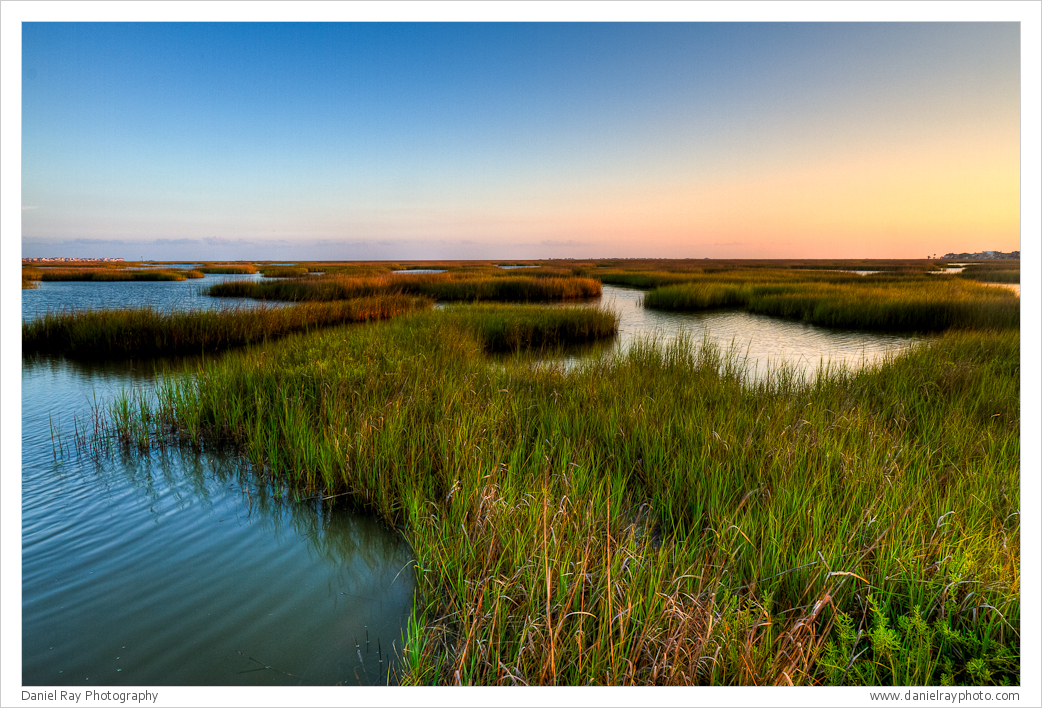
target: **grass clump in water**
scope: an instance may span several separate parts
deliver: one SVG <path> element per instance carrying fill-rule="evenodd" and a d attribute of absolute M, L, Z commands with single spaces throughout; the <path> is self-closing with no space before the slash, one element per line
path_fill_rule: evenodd
<path fill-rule="evenodd" d="M 954 328 L 1018 328 L 1020 317 L 1019 299 L 1014 294 L 943 276 L 889 274 L 858 276 L 836 273 L 803 275 L 770 273 L 765 277 L 708 276 L 687 283 L 656 288 L 644 295 L 644 307 L 663 310 L 692 311 L 716 307 L 740 307 L 750 312 L 802 321 L 823 326 L 871 330 L 930 332 Z"/>
<path fill-rule="evenodd" d="M 237 281 L 215 284 L 206 291 L 208 295 L 224 297 L 245 297 L 265 300 L 288 301 L 329 301 L 376 294 L 397 293 L 420 295 L 442 301 L 487 302 L 542 302 L 595 297 L 601 294 L 600 282 L 591 278 L 547 275 L 511 275 L 509 270 L 502 274 L 473 276 L 467 273 L 409 274 L 387 274 L 371 276 L 332 274 L 314 278 L 296 279 L 273 283 Z"/>
<path fill-rule="evenodd" d="M 825 372 L 810 384 L 781 374 L 748 386 L 739 363 L 709 346 L 643 344 L 570 370 L 534 366 L 522 356 L 491 364 L 486 355 L 497 328 L 451 308 L 412 315 L 365 327 L 324 331 L 211 361 L 196 378 L 165 383 L 139 418 L 176 439 L 234 445 L 269 473 L 301 489 L 344 498 L 400 527 L 416 553 L 418 596 L 405 651 L 406 683 L 505 685 L 817 684 L 887 682 L 1017 683 L 1020 639 L 1019 332 L 952 332 L 891 359 L 877 370 Z M 838 661 L 856 657 L 845 677 Z M 129 412 L 119 430 L 135 430 Z M 934 634 L 923 635 L 917 616 Z"/>
<path fill-rule="evenodd" d="M 254 274 L 258 272 L 256 266 L 249 264 L 207 264 L 196 269 L 205 274 L 228 274 L 239 275 Z"/>
<path fill-rule="evenodd" d="M 565 309 L 549 309 L 536 306 L 524 306 L 493 304 L 481 304 L 449 309 L 430 316 L 446 324 L 461 327 L 476 336 L 487 352 L 515 352 L 545 349 L 597 341 L 616 335 L 618 328 L 618 315 L 607 310 L 573 308 Z"/>
<path fill-rule="evenodd" d="M 34 269 L 33 277 L 40 281 L 49 281 L 54 282 L 65 281 L 114 282 L 141 281 L 179 281 L 204 277 L 204 273 L 197 270 L 167 269 L 149 269 L 135 270 L 119 267 L 49 267 Z"/>
<path fill-rule="evenodd" d="M 1013 260 L 1003 260 L 999 261 L 969 264 L 956 277 L 988 283 L 1020 283 L 1020 262 Z"/>
<path fill-rule="evenodd" d="M 269 278 L 296 278 L 308 275 L 309 271 L 308 267 L 304 266 L 264 266 L 260 271 L 263 276 Z"/>
<path fill-rule="evenodd" d="M 79 359 L 104 359 L 195 354 L 268 341 L 294 333 L 340 324 L 383 319 L 432 304 L 427 299 L 407 296 L 386 296 L 331 303 L 309 303 L 295 306 L 161 312 L 150 307 L 107 310 L 86 310 L 48 314 L 22 325 L 22 355 L 41 354 L 62 355 Z"/>
<path fill-rule="evenodd" d="M 38 289 L 38 282 L 41 278 L 40 270 L 30 267 L 23 267 L 21 273 L 21 283 L 22 289 Z"/>

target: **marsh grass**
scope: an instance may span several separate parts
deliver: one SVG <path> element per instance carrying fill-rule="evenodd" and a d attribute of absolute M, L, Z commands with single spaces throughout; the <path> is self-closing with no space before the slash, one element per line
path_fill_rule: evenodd
<path fill-rule="evenodd" d="M 567 265 L 580 268 L 587 274 L 596 277 L 609 273 L 666 274 L 677 276 L 711 273 L 732 273 L 766 271 L 861 271 L 868 270 L 895 273 L 920 273 L 936 269 L 934 262 L 926 260 L 823 259 L 626 259 L 601 261 L 549 261 L 552 266 Z"/>
<path fill-rule="evenodd" d="M 39 270 L 31 267 L 23 267 L 21 273 L 21 283 L 22 289 L 34 289 L 38 288 L 38 282 L 41 278 Z"/>
<path fill-rule="evenodd" d="M 273 282 L 234 281 L 212 285 L 205 292 L 211 296 L 248 298 L 282 301 L 330 301 L 377 294 L 398 293 L 420 295 L 438 300 L 476 302 L 540 302 L 597 297 L 601 292 L 600 282 L 591 278 L 545 274 L 539 276 L 513 275 L 507 271 L 485 276 L 462 271 L 454 273 L 422 274 L 388 274 L 369 276 L 330 274 L 321 277 Z"/>
<path fill-rule="evenodd" d="M 537 276 L 529 275 L 500 275 L 496 277 L 465 279 L 447 278 L 443 280 L 416 284 L 417 291 L 438 300 L 461 301 L 543 302 L 598 297 L 601 293 L 601 283 L 595 279 L 543 273 Z"/>
<path fill-rule="evenodd" d="M 1020 262 L 1013 260 L 1001 260 L 991 262 L 968 264 L 957 277 L 981 282 L 994 283 L 1020 283 Z"/>
<path fill-rule="evenodd" d="M 399 268 L 398 263 L 378 262 L 355 262 L 349 263 L 330 261 L 308 262 L 308 268 L 323 272 L 327 275 L 336 275 L 362 277 L 369 277 L 381 275 L 386 275 Z"/>
<path fill-rule="evenodd" d="M 196 269 L 205 274 L 234 274 L 241 275 L 258 273 L 258 269 L 252 264 L 207 264 Z"/>
<path fill-rule="evenodd" d="M 418 308 L 430 307 L 431 302 L 424 298 L 405 296 L 384 296 L 333 303 L 311 303 L 288 307 L 239 308 L 224 310 L 194 310 L 162 312 L 149 307 L 108 310 L 81 310 L 66 312 L 52 312 L 22 325 L 22 355 L 43 354 L 58 354 L 77 359 L 101 359 L 164 356 L 204 353 L 276 339 L 295 332 L 308 331 L 339 324 L 384 319 Z"/>
<path fill-rule="evenodd" d="M 1019 328 L 1020 308 L 1016 295 L 948 276 L 882 274 L 861 276 L 838 273 L 816 273 L 812 275 L 780 273 L 757 274 L 743 273 L 702 277 L 683 284 L 655 288 L 644 296 L 643 305 L 648 308 L 681 311 L 694 311 L 718 307 L 740 307 L 750 312 L 802 321 L 823 326 L 871 330 L 933 332 L 954 328 Z"/>
<path fill-rule="evenodd" d="M 309 271 L 308 267 L 304 266 L 263 266 L 260 271 L 263 276 L 269 278 L 297 278 L 308 275 Z"/>
<path fill-rule="evenodd" d="M 198 270 L 186 269 L 150 269 L 134 270 L 124 267 L 51 267 L 34 269 L 33 278 L 40 281 L 81 281 L 104 282 L 146 281 L 179 281 L 204 277 L 204 273 Z"/>
<path fill-rule="evenodd" d="M 688 261 L 659 263 L 639 262 L 627 263 L 625 268 L 601 266 L 583 269 L 584 274 L 600 279 L 604 283 L 644 289 L 650 289 L 689 283 L 730 285 L 838 282 L 850 282 L 854 271 L 876 271 L 890 275 L 912 275 L 921 274 L 934 267 L 926 263 L 854 261 Z"/>
<path fill-rule="evenodd" d="M 193 379 L 167 379 L 149 399 L 126 400 L 112 412 L 117 434 L 127 447 L 172 443 L 232 445 L 269 474 L 303 491 L 348 501 L 400 528 L 416 554 L 417 597 L 405 647 L 403 683 L 506 685 L 958 683 L 1019 683 L 1020 572 L 1019 477 L 1019 332 L 951 332 L 890 359 L 877 370 L 824 372 L 809 384 L 784 373 L 747 385 L 740 363 L 707 344 L 642 342 L 616 357 L 593 360 L 570 370 L 532 366 L 522 354 L 490 364 L 494 311 L 469 316 L 450 307 L 356 328 L 336 328 L 213 360 Z"/>
<path fill-rule="evenodd" d="M 605 271 L 597 274 L 597 278 L 603 283 L 643 289 L 649 289 L 669 285 L 691 282 L 702 272 L 700 269 L 680 272 Z"/>
<path fill-rule="evenodd" d="M 496 304 L 481 304 L 451 308 L 430 316 L 437 319 L 439 325 L 460 327 L 477 337 L 485 351 L 498 353 L 542 350 L 598 341 L 614 336 L 617 332 L 619 317 L 615 312 L 597 309 L 567 309 L 553 310 L 537 307 Z"/>

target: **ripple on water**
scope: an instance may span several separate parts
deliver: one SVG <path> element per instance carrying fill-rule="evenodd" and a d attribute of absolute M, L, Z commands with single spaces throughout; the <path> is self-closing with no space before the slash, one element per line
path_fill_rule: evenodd
<path fill-rule="evenodd" d="M 599 305 L 613 309 L 620 314 L 619 334 L 608 352 L 624 351 L 636 341 L 652 337 L 665 344 L 687 336 L 696 346 L 707 340 L 725 352 L 734 350 L 744 362 L 752 379 L 757 379 L 780 367 L 791 367 L 804 377 L 813 376 L 821 365 L 859 367 L 879 363 L 888 355 L 922 341 L 922 337 L 908 335 L 833 329 L 730 309 L 689 313 L 670 312 L 646 309 L 642 306 L 643 291 L 604 285 Z"/>
<path fill-rule="evenodd" d="M 132 363 L 95 367 L 42 358 L 23 362 L 22 505 L 23 683 L 30 685 L 109 684 L 113 685 L 379 683 L 383 680 L 375 648 L 400 647 L 412 601 L 411 555 L 401 539 L 371 519 L 282 497 L 232 459 L 212 454 L 114 454 L 96 461 L 68 444 L 75 416 L 88 417 L 94 400 L 103 404 L 122 387 L 148 387 L 153 373 L 148 366 Z M 918 341 L 913 337 L 837 331 L 734 311 L 688 314 L 643 310 L 640 292 L 605 285 L 602 301 L 621 314 L 620 333 L 612 348 L 625 348 L 641 337 L 708 339 L 725 349 L 735 345 L 755 374 L 780 363 L 812 371 L 822 359 L 860 365 Z M 145 283 L 41 283 L 40 289 L 23 291 L 23 320 L 53 309 L 151 304 L 157 308 L 223 306 L 220 300 L 198 295 L 198 281 Z M 55 455 L 51 434 L 56 427 L 65 441 L 65 455 Z M 255 276 L 207 276 L 210 280 L 259 278 Z"/>
<path fill-rule="evenodd" d="M 204 295 L 202 291 L 213 284 L 230 280 L 261 280 L 260 274 L 231 275 L 227 274 L 207 274 L 204 278 L 181 281 L 96 282 L 63 281 L 38 283 L 38 288 L 22 291 L 22 322 L 41 317 L 46 313 L 66 310 L 103 309 L 150 306 L 163 311 L 174 309 L 218 309 L 232 307 L 257 307 L 263 305 L 272 306 L 277 304 L 238 298 L 217 298 Z"/>
<path fill-rule="evenodd" d="M 411 551 L 401 538 L 372 519 L 315 503 L 296 501 L 276 492 L 232 457 L 190 453 L 114 454 L 97 459 L 75 451 L 72 416 L 87 417 L 94 398 L 103 403 L 122 387 L 148 387 L 152 375 L 129 364 L 93 367 L 51 359 L 23 360 L 22 573 L 23 684 L 31 685 L 231 685 L 384 683 L 389 659 L 381 667 L 376 647 L 378 638 L 385 658 L 402 642 L 412 601 Z M 51 421 L 60 421 L 64 454 L 52 452 Z M 354 639 L 361 640 L 363 662 L 359 661 Z M 371 638 L 370 653 L 365 652 L 365 632 Z"/>

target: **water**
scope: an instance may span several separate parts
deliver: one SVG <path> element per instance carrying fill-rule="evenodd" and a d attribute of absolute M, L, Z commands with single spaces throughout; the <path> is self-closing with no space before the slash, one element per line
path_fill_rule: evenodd
<path fill-rule="evenodd" d="M 76 452 L 75 429 L 89 422 L 93 402 L 106 402 L 121 388 L 147 389 L 155 378 L 153 361 L 89 366 L 53 359 L 23 360 L 22 557 L 23 682 L 27 685 L 289 685 L 384 683 L 393 652 L 401 647 L 414 589 L 409 549 L 398 536 L 371 519 L 307 500 L 296 500 L 234 457 L 213 453 L 91 454 Z M 649 335 L 667 342 L 686 335 L 699 344 L 704 337 L 726 349 L 733 345 L 745 356 L 753 378 L 782 363 L 812 374 L 822 360 L 856 366 L 869 364 L 916 341 L 914 337 L 833 330 L 736 311 L 673 313 L 643 309 L 640 291 L 604 285 L 602 299 L 583 306 L 608 305 L 621 314 L 620 333 L 606 348 L 616 352 Z M 149 305 L 162 309 L 255 305 L 252 301 L 214 299 L 198 293 L 209 282 L 255 276 L 210 275 L 201 280 L 147 283 L 41 283 L 39 289 L 22 291 L 24 320 L 52 309 Z"/>
<path fill-rule="evenodd" d="M 261 302 L 235 298 L 216 298 L 201 294 L 204 289 L 215 283 L 231 280 L 260 280 L 260 274 L 245 275 L 209 274 L 202 278 L 182 281 L 94 282 L 60 281 L 52 282 L 39 282 L 36 289 L 22 290 L 22 317 L 24 321 L 39 317 L 50 311 L 117 308 L 150 306 L 160 310 L 183 309 L 216 309 L 232 307 L 257 307 Z"/>
<path fill-rule="evenodd" d="M 981 281 L 977 281 L 982 285 L 990 287 L 998 287 L 1008 289 L 1014 292 L 1019 298 L 1020 294 L 1020 283 L 990 283 Z M 932 274 L 951 274 L 960 273 L 964 270 L 964 266 L 970 264 L 949 264 L 949 267 L 939 271 L 927 271 Z M 953 266 L 960 266 L 958 267 L 951 267 Z"/>
<path fill-rule="evenodd" d="M 394 274 L 434 274 L 447 272 L 443 269 L 428 269 L 416 268 L 418 269 L 394 270 L 391 272 Z"/>
<path fill-rule="evenodd" d="M 782 366 L 791 367 L 806 378 L 812 376 L 823 363 L 857 368 L 881 362 L 888 353 L 899 351 L 923 339 L 915 336 L 833 329 L 734 310 L 719 310 L 696 313 L 680 313 L 646 309 L 640 304 L 644 291 L 605 285 L 600 303 L 620 313 L 619 335 L 608 348 L 608 353 L 624 351 L 636 340 L 654 337 L 666 344 L 684 335 L 698 345 L 706 339 L 726 351 L 733 347 L 744 359 L 751 379 L 755 380 Z"/>
<path fill-rule="evenodd" d="M 509 270 L 514 269 L 520 269 L 539 268 L 539 265 L 499 265 L 498 267 L 501 269 L 505 269 Z"/>
<path fill-rule="evenodd" d="M 401 648 L 414 591 L 411 551 L 398 535 L 374 520 L 312 500 L 298 500 L 235 457 L 213 452 L 198 454 L 173 450 L 124 454 L 118 448 L 96 456 L 76 448 L 75 432 L 90 424 L 91 405 L 109 400 L 122 388 L 147 389 L 154 379 L 154 361 L 87 366 L 58 359 L 35 359 L 22 363 L 22 680 L 25 685 L 349 685 L 386 683 L 395 652 Z M 23 321 L 50 309 L 151 304 L 155 307 L 219 307 L 228 303 L 198 295 L 197 281 L 147 283 L 41 283 L 38 290 L 23 291 Z"/>
<path fill-rule="evenodd" d="M 1004 288 L 1012 291 L 1019 297 L 1021 293 L 1021 287 L 1020 283 L 980 283 L 989 287 L 995 287 Z"/>

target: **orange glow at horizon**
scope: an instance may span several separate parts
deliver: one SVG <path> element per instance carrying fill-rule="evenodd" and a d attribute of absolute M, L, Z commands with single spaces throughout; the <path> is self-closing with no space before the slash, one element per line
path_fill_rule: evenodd
<path fill-rule="evenodd" d="M 587 239 L 600 239 L 609 244 L 638 244 L 653 239 L 664 253 L 687 251 L 702 244 L 741 246 L 748 254 L 776 248 L 795 257 L 837 257 L 856 241 L 871 257 L 919 257 L 905 254 L 979 249 L 1020 250 L 1020 219 L 1019 136 L 1006 134 L 962 143 L 940 136 L 929 144 L 903 145 L 899 151 L 851 147 L 843 152 L 774 171 L 735 174 L 725 179 L 671 183 L 639 189 L 616 189 L 593 198 L 556 203 L 549 211 L 559 216 L 558 228 Z"/>

